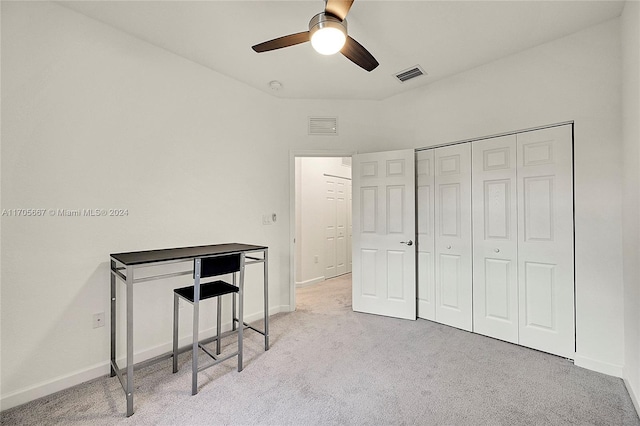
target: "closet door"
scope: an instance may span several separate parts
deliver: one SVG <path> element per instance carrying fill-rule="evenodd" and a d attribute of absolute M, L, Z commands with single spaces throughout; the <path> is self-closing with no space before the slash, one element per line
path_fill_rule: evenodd
<path fill-rule="evenodd" d="M 347 192 L 346 187 L 347 179 L 341 179 L 337 178 L 336 181 L 336 259 L 336 275 L 341 275 L 347 273 L 347 225 L 347 201 L 346 203 Z"/>
<path fill-rule="evenodd" d="M 434 161 L 436 152 L 432 149 L 416 152 L 416 182 L 417 226 L 417 264 L 418 272 L 417 298 L 418 302 L 417 309 L 418 317 L 430 320 L 436 320 L 435 289 L 435 257 L 434 253 L 435 245 L 435 168 Z"/>
<path fill-rule="evenodd" d="M 516 142 L 516 135 L 483 140 L 472 143 L 473 193 L 472 197 L 473 211 L 473 298 L 474 332 L 511 342 L 518 343 L 518 296 L 517 251 Z"/>
<path fill-rule="evenodd" d="M 572 155 L 572 127 L 567 125 L 517 134 L 517 150 L 518 221 L 519 329 L 519 344 L 573 359 L 575 351 L 574 315 L 573 202 Z"/>
<path fill-rule="evenodd" d="M 337 276 L 336 259 L 336 245 L 337 232 L 336 223 L 337 219 L 336 214 L 336 179 L 332 177 L 325 177 L 325 257 L 325 280 Z"/>
<path fill-rule="evenodd" d="M 471 331 L 472 327 L 472 272 L 471 221 L 471 149 L 468 143 L 435 149 L 436 179 L 436 213 L 435 222 L 436 238 L 435 242 L 436 264 L 436 320 L 445 324 Z"/>
<path fill-rule="evenodd" d="M 350 213 L 351 203 L 347 203 L 347 184 L 350 189 L 351 183 L 348 179 L 330 176 L 325 176 L 325 252 L 325 278 L 327 279 L 350 272 L 350 255 L 347 254 L 351 247 L 350 238 Z"/>
<path fill-rule="evenodd" d="M 352 183 L 350 179 L 347 183 L 347 203 L 346 207 L 347 211 L 347 273 L 352 273 Z"/>

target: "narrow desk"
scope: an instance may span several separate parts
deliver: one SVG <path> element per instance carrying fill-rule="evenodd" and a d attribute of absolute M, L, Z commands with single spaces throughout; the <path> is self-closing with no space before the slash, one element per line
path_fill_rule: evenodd
<path fill-rule="evenodd" d="M 242 266 L 257 263 L 263 263 L 264 273 L 264 330 L 259 330 L 243 322 L 242 326 L 253 330 L 265 336 L 265 351 L 269 349 L 269 342 L 268 319 L 269 315 L 268 298 L 268 247 L 235 243 L 131 252 L 110 254 L 111 311 L 111 377 L 118 376 L 127 399 L 127 417 L 133 415 L 134 372 L 133 353 L 133 285 L 136 283 L 193 274 L 193 260 L 198 259 L 233 254 L 242 254 Z M 122 369 L 118 367 L 116 359 L 116 281 L 118 277 L 126 286 L 126 368 Z M 134 272 L 137 268 L 164 265 L 187 261 L 192 261 L 191 269 L 186 271 L 135 278 Z M 164 359 L 170 358 L 174 354 L 170 351 L 166 353 L 135 365 L 136 369 Z M 236 326 L 235 308 L 234 303 L 234 311 L 233 330 Z M 190 346 L 182 349 L 187 350 Z"/>

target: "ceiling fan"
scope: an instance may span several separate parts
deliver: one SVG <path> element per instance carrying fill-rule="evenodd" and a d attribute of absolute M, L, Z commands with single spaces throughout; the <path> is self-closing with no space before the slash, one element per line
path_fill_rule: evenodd
<path fill-rule="evenodd" d="M 322 54 L 329 55 L 339 52 L 357 65 L 369 72 L 376 68 L 379 64 L 375 58 L 360 44 L 347 34 L 347 22 L 345 18 L 355 0 L 325 0 L 325 10 L 312 18 L 309 23 L 309 31 L 287 35 L 252 46 L 254 52 L 261 53 L 295 45 L 310 41 L 315 50 Z"/>

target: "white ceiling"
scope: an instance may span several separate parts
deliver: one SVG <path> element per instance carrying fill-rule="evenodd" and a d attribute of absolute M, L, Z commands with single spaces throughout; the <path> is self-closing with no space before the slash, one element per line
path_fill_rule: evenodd
<path fill-rule="evenodd" d="M 569 34 L 620 15 L 625 1 L 448 1 L 356 0 L 347 17 L 349 34 L 368 49 L 381 65 L 369 74 L 339 54 L 327 57 L 317 54 L 308 43 L 259 54 L 250 49 L 253 44 L 292 33 L 306 31 L 311 17 L 324 9 L 324 0 L 272 1 L 62 1 L 58 3 L 275 96 L 290 98 L 329 99 L 359 99 L 380 100 Z M 428 74 L 404 83 L 397 81 L 393 75 L 419 64 Z M 273 80 L 281 81 L 283 88 L 278 91 L 271 90 L 268 83 Z"/>

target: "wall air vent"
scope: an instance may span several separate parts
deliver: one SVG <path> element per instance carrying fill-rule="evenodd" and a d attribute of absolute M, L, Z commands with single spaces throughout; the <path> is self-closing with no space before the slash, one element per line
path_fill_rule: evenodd
<path fill-rule="evenodd" d="M 308 135 L 338 135 L 338 121 L 337 117 L 309 117 L 308 128 Z"/>
<path fill-rule="evenodd" d="M 416 65 L 416 66 L 398 73 L 394 75 L 401 83 L 403 83 L 411 79 L 418 77 L 422 75 L 426 75 L 426 73 L 420 66 Z"/>

